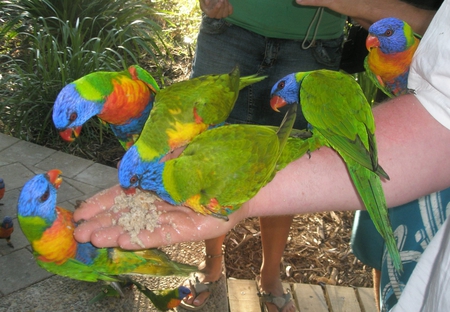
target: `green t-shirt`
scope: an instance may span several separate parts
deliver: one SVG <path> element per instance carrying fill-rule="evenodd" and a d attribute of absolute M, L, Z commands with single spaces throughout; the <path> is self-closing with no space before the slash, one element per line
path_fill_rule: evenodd
<path fill-rule="evenodd" d="M 313 24 L 309 33 L 308 39 L 312 39 L 317 24 L 318 18 L 313 22 L 314 16 L 319 9 L 316 7 L 307 7 L 296 4 L 294 0 L 229 0 L 233 7 L 233 14 L 225 19 L 229 22 L 236 25 L 266 37 L 284 39 L 296 39 L 300 40 L 304 39 L 312 22 Z M 332 39 L 337 38 L 342 35 L 346 18 L 345 16 L 330 10 L 324 9 L 316 35 L 316 39 Z"/>

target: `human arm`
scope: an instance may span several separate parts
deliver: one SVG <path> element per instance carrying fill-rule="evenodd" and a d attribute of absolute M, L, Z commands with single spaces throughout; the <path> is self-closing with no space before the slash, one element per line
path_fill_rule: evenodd
<path fill-rule="evenodd" d="M 414 31 L 421 35 L 423 35 L 434 15 L 436 11 L 423 9 L 417 7 L 402 1 L 381 0 L 377 1 L 367 0 L 296 0 L 297 4 L 308 6 L 320 6 L 325 7 L 342 14 L 350 16 L 362 26 L 367 29 L 372 24 L 376 21 L 386 17 L 396 17 L 405 21 L 411 26 Z"/>
<path fill-rule="evenodd" d="M 233 10 L 233 8 L 231 4 L 230 4 L 228 0 L 200 0 L 200 7 L 201 9 L 208 17 L 213 18 L 219 19 L 227 17 L 232 14 Z"/>
<path fill-rule="evenodd" d="M 325 147 L 311 153 L 311 159 L 307 155 L 290 164 L 276 175 L 274 179 L 253 198 L 237 211 L 231 214 L 228 222 L 209 216 L 202 216 L 185 207 L 174 207 L 162 202 L 157 205 L 163 212 L 160 217 L 160 226 L 152 233 L 142 232 L 140 238 L 146 247 L 154 247 L 183 241 L 202 240 L 226 233 L 241 220 L 251 216 L 284 215 L 333 210 L 349 210 L 364 209 L 354 188 L 344 163 L 334 151 Z M 450 167 L 447 162 L 450 151 L 450 145 L 441 142 L 450 142 L 450 131 L 439 123 L 427 112 L 414 95 L 406 95 L 381 104 L 373 109 L 377 127 L 376 135 L 378 144 L 379 163 L 390 176 L 390 180 L 383 183 L 386 199 L 389 207 L 400 205 L 425 195 L 450 186 Z M 91 199 L 74 213 L 75 219 L 90 219 L 88 223 L 81 224 L 76 231 L 76 238 L 81 241 L 91 240 L 97 246 L 120 246 L 124 248 L 139 248 L 129 243 L 129 238 L 119 226 L 112 226 L 112 220 L 115 216 L 108 212 L 97 215 L 104 207 L 111 207 L 115 196 L 122 191 L 118 186 Z"/>

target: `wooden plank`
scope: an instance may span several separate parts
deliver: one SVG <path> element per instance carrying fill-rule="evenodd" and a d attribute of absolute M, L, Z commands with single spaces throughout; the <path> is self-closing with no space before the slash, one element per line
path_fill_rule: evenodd
<path fill-rule="evenodd" d="M 361 311 L 361 309 L 355 293 L 354 289 L 350 287 L 342 287 L 330 285 L 325 285 L 326 292 L 326 296 L 329 301 L 330 307 L 330 311 L 335 312 L 346 312 L 350 311 L 354 312 Z"/>
<path fill-rule="evenodd" d="M 228 288 L 229 304 L 230 312 L 239 312 L 243 311 L 250 312 L 261 312 L 259 302 L 259 298 L 257 295 L 256 281 L 252 280 L 228 279 Z"/>
<path fill-rule="evenodd" d="M 361 287 L 357 287 L 359 288 L 356 288 L 362 310 L 362 311 L 367 312 L 378 312 L 378 310 L 376 307 L 376 303 L 375 299 L 374 290 L 373 288 Z"/>
<path fill-rule="evenodd" d="M 329 311 L 322 287 L 318 285 L 307 284 L 293 283 L 293 289 L 295 301 L 299 311 L 302 312 L 306 311 L 323 312 L 327 312 Z"/>

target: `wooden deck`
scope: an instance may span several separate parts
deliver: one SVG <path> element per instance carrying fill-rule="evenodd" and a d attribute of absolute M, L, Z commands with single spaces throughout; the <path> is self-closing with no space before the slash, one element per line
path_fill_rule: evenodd
<path fill-rule="evenodd" d="M 323 287 L 318 285 L 302 284 L 294 283 L 296 284 L 284 284 L 285 288 L 290 288 L 298 311 L 302 312 L 306 311 L 313 312 L 377 312 L 374 296 L 372 288 L 357 288 L 327 285 Z M 227 279 L 228 286 L 229 306 L 230 312 L 261 312 L 255 281 L 253 280 Z"/>

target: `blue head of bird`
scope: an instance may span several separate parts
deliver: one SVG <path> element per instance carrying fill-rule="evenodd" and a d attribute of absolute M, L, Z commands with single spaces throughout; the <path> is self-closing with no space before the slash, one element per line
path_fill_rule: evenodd
<path fill-rule="evenodd" d="M 179 286 L 178 289 L 178 299 L 180 299 L 180 300 L 184 298 L 190 294 L 191 292 L 192 291 L 188 288 L 184 286 Z"/>
<path fill-rule="evenodd" d="M 299 93 L 301 85 L 301 81 L 307 73 L 293 73 L 286 76 L 281 79 L 272 87 L 270 104 L 273 110 L 278 111 L 278 109 L 286 105 L 299 104 Z"/>
<path fill-rule="evenodd" d="M 414 33 L 409 25 L 400 19 L 389 17 L 380 20 L 371 25 L 369 29 L 369 34 L 366 40 L 366 47 L 369 51 L 374 48 L 378 48 L 385 54 L 398 53 L 403 51 L 414 43 Z"/>
<path fill-rule="evenodd" d="M 164 163 L 158 161 L 161 159 L 155 159 L 151 161 L 146 161 L 141 157 L 137 146 L 133 145 L 127 151 L 121 161 L 118 172 L 119 182 L 121 186 L 127 189 L 132 188 L 140 188 L 144 190 L 156 192 L 158 195 L 163 196 L 165 192 L 162 181 L 162 174 L 164 167 Z"/>
<path fill-rule="evenodd" d="M 62 182 L 61 171 L 56 169 L 53 169 L 44 174 L 40 174 L 35 176 L 27 182 L 25 184 L 20 194 L 18 202 L 18 214 L 23 217 L 40 217 L 49 222 L 53 222 L 56 217 L 56 210 L 57 190 Z"/>
<path fill-rule="evenodd" d="M 7 216 L 5 216 L 1 224 L 0 223 L 0 228 L 7 229 L 9 229 L 13 227 L 13 222 L 11 217 Z"/>
<path fill-rule="evenodd" d="M 63 88 L 58 95 L 54 104 L 53 109 L 52 118 L 55 126 L 60 132 L 61 137 L 66 141 L 72 142 L 79 135 L 83 124 L 92 117 L 100 113 L 102 109 L 103 99 L 98 102 L 88 100 L 82 97 L 78 91 L 75 83 L 70 83 Z"/>

